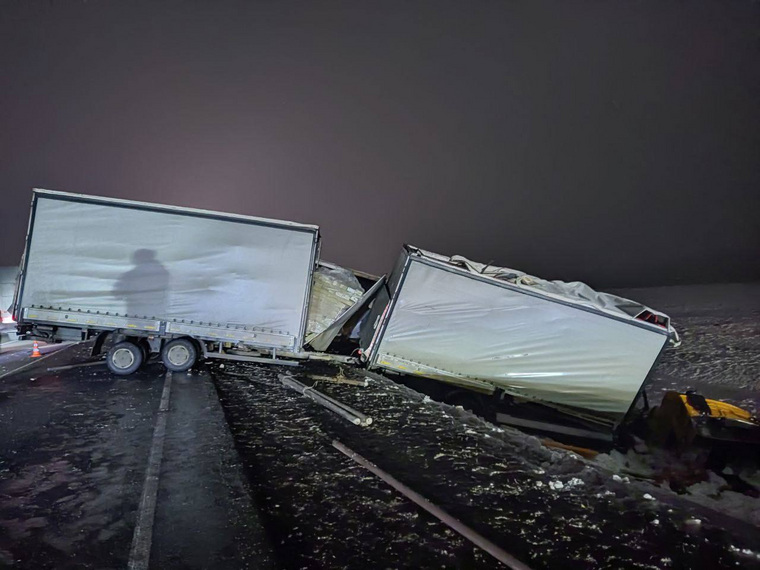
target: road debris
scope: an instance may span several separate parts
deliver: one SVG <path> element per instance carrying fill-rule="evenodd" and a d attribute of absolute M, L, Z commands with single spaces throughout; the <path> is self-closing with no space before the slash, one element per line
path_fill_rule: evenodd
<path fill-rule="evenodd" d="M 286 375 L 278 375 L 282 384 L 310 398 L 317 403 L 346 419 L 355 425 L 364 427 L 369 426 L 373 422 L 372 418 L 355 409 L 348 406 L 316 390 L 312 387 L 305 385 L 291 377 Z"/>
<path fill-rule="evenodd" d="M 514 570 L 531 570 L 528 566 L 457 519 L 453 517 L 421 495 L 408 487 L 380 468 L 335 439 L 332 446 L 379 477 L 409 499 L 437 518 L 442 522 L 493 556 L 508 567 Z"/>

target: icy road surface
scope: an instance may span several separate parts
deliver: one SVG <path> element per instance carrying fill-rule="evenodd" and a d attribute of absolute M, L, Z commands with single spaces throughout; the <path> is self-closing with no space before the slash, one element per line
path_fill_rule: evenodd
<path fill-rule="evenodd" d="M 122 377 L 111 374 L 102 361 L 93 366 L 70 367 L 87 359 L 90 346 L 78 345 L 30 362 L 28 351 L 0 356 L 0 373 L 13 372 L 0 380 L 0 568 L 27 569 L 126 569 L 133 558 L 130 548 L 142 503 L 148 459 L 152 454 L 161 398 L 167 375 L 164 366 L 152 362 L 133 375 Z M 216 569 L 271 568 L 267 546 L 215 391 L 207 372 L 173 373 L 162 450 L 155 511 L 151 536 L 150 567 L 165 569 L 212 568 Z"/>
<path fill-rule="evenodd" d="M 730 568 L 759 565 L 757 528 L 679 499 L 675 493 L 613 474 L 568 452 L 545 449 L 537 439 L 513 430 L 500 429 L 458 409 L 439 404 L 379 376 L 371 376 L 367 387 L 320 383 L 317 388 L 374 418 L 371 427 L 356 427 L 279 383 L 278 374 L 292 374 L 303 383 L 310 383 L 309 374 L 336 374 L 339 370 L 304 366 L 297 369 L 225 364 L 210 367 L 227 417 L 279 560 L 288 568 L 495 568 L 500 564 L 330 446 L 331 440 L 338 439 L 534 568 Z M 369 376 L 361 371 L 344 368 L 346 375 L 357 380 Z"/>

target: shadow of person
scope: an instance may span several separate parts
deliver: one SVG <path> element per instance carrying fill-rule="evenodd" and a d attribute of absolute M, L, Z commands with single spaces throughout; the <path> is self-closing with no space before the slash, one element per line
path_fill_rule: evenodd
<path fill-rule="evenodd" d="M 113 296 L 125 302 L 126 314 L 133 317 L 166 317 L 168 305 L 169 273 L 156 258 L 156 251 L 148 249 L 138 249 L 132 255 L 132 262 L 135 266 L 120 276 L 117 281 L 113 290 Z"/>

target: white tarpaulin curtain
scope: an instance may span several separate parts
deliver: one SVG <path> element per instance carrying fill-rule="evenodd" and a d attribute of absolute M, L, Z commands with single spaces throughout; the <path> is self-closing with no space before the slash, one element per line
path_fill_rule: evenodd
<path fill-rule="evenodd" d="M 556 280 L 550 281 L 513 269 L 479 263 L 458 255 L 450 257 L 419 249 L 414 249 L 415 254 L 444 263 L 467 270 L 471 273 L 509 282 L 513 284 L 530 288 L 571 302 L 595 308 L 614 315 L 628 318 L 637 316 L 646 311 L 658 316 L 667 324 L 667 330 L 677 336 L 670 323 L 670 318 L 664 314 L 634 301 L 608 293 L 598 292 L 586 284 L 578 281 L 568 282 Z"/>
<path fill-rule="evenodd" d="M 226 324 L 242 324 L 278 331 L 298 337 L 304 317 L 316 230 L 300 230 L 162 211 L 143 210 L 118 205 L 83 202 L 48 197 L 41 193 L 38 198 L 22 301 L 22 306 L 39 305 L 169 319 L 181 319 Z"/>
<path fill-rule="evenodd" d="M 436 370 L 445 376 L 484 380 L 509 392 L 553 403 L 613 414 L 625 414 L 667 339 L 666 335 L 568 305 L 526 294 L 480 280 L 460 271 L 443 269 L 412 259 L 384 334 L 377 349 L 377 362 L 398 362 L 404 359 Z"/>

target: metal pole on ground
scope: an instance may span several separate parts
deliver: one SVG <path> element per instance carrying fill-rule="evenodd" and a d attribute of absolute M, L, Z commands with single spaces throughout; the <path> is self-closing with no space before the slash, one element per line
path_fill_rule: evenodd
<path fill-rule="evenodd" d="M 408 487 L 378 467 L 337 440 L 333 440 L 332 446 L 353 460 L 367 469 L 434 516 L 442 522 L 513 570 L 531 570 L 528 566 L 457 519 L 453 517 L 421 495 Z"/>
<path fill-rule="evenodd" d="M 366 427 L 372 423 L 372 418 L 312 388 L 301 383 L 289 376 L 283 375 L 278 375 L 282 384 L 310 398 L 317 403 L 346 419 L 355 425 Z"/>

